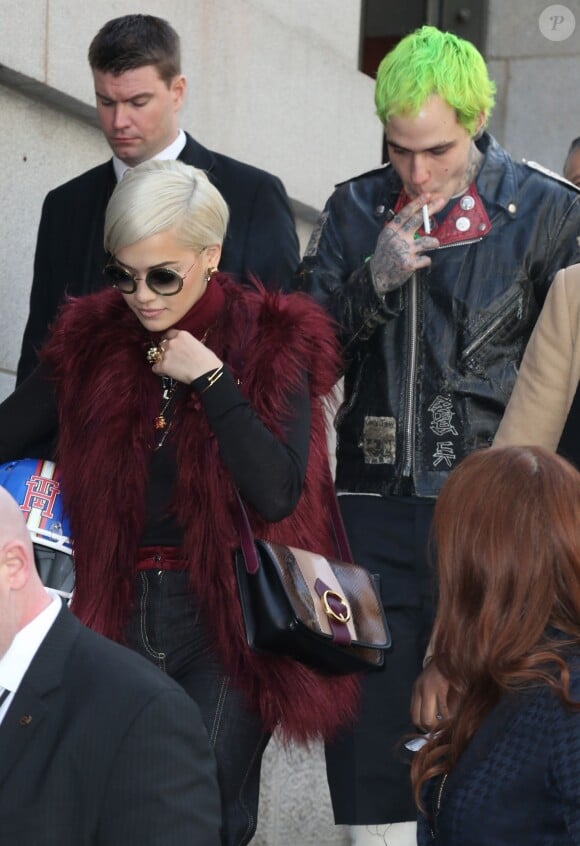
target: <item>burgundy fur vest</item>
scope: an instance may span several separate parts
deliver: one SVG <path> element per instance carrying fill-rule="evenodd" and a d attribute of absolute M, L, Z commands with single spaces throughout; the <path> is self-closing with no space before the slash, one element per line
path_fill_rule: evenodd
<path fill-rule="evenodd" d="M 60 419 L 58 457 L 74 541 L 76 581 L 73 609 L 84 623 L 110 637 L 120 640 L 130 607 L 144 513 L 144 496 L 151 439 L 152 403 L 159 395 L 159 381 L 144 360 L 150 337 L 116 291 L 105 291 L 70 302 L 63 310 L 43 354 L 54 374 Z M 203 605 L 218 654 L 236 686 L 243 690 L 269 731 L 280 724 L 285 736 L 304 741 L 317 735 L 328 737 L 353 718 L 357 699 L 357 679 L 323 677 L 291 660 L 253 654 L 246 643 L 232 560 L 238 541 L 232 517 L 235 490 L 196 394 L 185 391 L 175 413 L 173 433 L 177 449 L 176 516 L 184 531 L 183 552 L 189 564 L 192 589 Z M 336 554 L 325 504 L 330 494 L 323 397 L 331 391 L 337 374 L 337 356 L 333 330 L 323 311 L 304 295 L 284 295 L 244 288 L 221 274 L 215 277 L 225 294 L 224 306 L 208 337 L 208 345 L 231 367 L 258 415 L 270 430 L 280 435 L 289 395 L 299 387 L 303 373 L 308 373 L 312 407 L 310 453 L 304 489 L 294 514 L 278 523 L 269 524 L 248 508 L 255 535 L 328 554 Z"/>

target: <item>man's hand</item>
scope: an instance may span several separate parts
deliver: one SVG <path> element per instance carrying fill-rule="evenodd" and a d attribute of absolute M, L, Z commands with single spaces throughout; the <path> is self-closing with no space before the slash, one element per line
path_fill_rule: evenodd
<path fill-rule="evenodd" d="M 452 715 L 448 701 L 449 683 L 447 679 L 437 668 L 432 660 L 423 671 L 414 684 L 411 705 L 411 717 L 414 724 L 419 728 L 426 731 L 436 730 L 440 721 Z"/>
<path fill-rule="evenodd" d="M 424 194 L 409 203 L 389 222 L 384 227 L 378 237 L 374 254 L 370 261 L 371 272 L 377 292 L 383 295 L 402 286 L 416 270 L 431 265 L 431 259 L 423 253 L 438 247 L 440 242 L 432 236 L 414 237 L 423 223 L 422 206 L 427 205 L 430 216 L 445 206 L 445 198 L 439 197 L 431 200 L 431 195 Z"/>

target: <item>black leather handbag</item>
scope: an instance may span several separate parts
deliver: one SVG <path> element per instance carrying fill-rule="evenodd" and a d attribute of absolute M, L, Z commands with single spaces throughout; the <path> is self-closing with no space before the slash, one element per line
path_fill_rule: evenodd
<path fill-rule="evenodd" d="M 341 560 L 334 560 L 313 552 L 254 538 L 242 499 L 238 496 L 237 523 L 241 544 L 235 555 L 236 574 L 248 645 L 257 652 L 284 655 L 307 665 L 323 673 L 339 675 L 381 668 L 384 662 L 384 653 L 392 643 L 378 589 L 378 578 L 362 567 L 354 564 L 336 498 L 330 503 L 332 521 Z"/>

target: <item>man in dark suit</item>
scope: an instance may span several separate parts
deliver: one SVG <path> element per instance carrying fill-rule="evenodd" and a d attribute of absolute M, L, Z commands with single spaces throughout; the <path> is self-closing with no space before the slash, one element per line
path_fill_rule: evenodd
<path fill-rule="evenodd" d="M 185 97 L 186 81 L 181 72 L 179 36 L 166 21 L 152 16 L 136 14 L 113 19 L 103 26 L 90 45 L 89 60 L 93 74 L 100 126 L 113 152 L 113 159 L 90 170 L 50 192 L 45 199 L 38 234 L 29 312 L 17 373 L 18 385 L 37 365 L 37 353 L 65 295 L 80 296 L 100 288 L 106 256 L 102 245 L 104 212 L 114 186 L 126 169 L 151 158 L 177 158 L 205 171 L 226 200 L 230 210 L 230 226 L 223 246 L 220 269 L 245 278 L 256 276 L 269 288 L 285 287 L 299 263 L 298 240 L 286 192 L 280 180 L 266 172 L 207 149 L 179 128 L 179 111 Z"/>
<path fill-rule="evenodd" d="M 0 487 L 0 842 L 29 846 L 219 846 L 220 804 L 214 757 L 196 705 L 180 687 L 143 658 L 82 626 L 57 595 L 45 589 L 35 568 L 32 545 L 21 512 L 9 493 Z"/>

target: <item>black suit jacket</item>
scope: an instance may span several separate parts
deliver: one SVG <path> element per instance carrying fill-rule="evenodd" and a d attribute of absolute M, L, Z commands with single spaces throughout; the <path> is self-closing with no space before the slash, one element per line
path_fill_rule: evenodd
<path fill-rule="evenodd" d="M 214 758 L 197 706 L 178 685 L 141 657 L 86 629 L 64 605 L 32 662 L 0 726 L 0 843 L 26 846 L 219 846 L 220 804 Z"/>
<path fill-rule="evenodd" d="M 103 239 L 105 209 L 116 183 L 112 159 L 49 192 L 44 201 L 38 233 L 28 319 L 24 334 L 17 374 L 18 385 L 37 365 L 37 352 L 48 334 L 48 330 L 65 295 L 80 296 L 102 287 L 102 270 L 106 261 Z M 241 277 L 257 276 L 268 288 L 287 287 L 298 265 L 299 250 L 293 217 L 282 182 L 267 172 L 207 149 L 186 134 L 186 144 L 179 157 L 184 162 L 204 170 L 226 201 L 230 210 L 230 223 L 223 247 L 220 269 Z"/>

